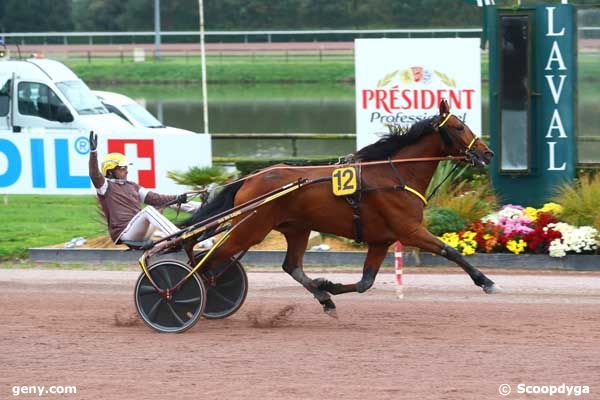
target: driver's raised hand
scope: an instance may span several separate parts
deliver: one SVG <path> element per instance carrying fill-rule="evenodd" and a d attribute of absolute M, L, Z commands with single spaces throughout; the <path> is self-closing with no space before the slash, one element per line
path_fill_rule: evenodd
<path fill-rule="evenodd" d="M 95 135 L 93 131 L 90 131 L 89 138 L 89 148 L 91 152 L 95 151 L 97 150 L 97 146 L 98 140 L 97 135 L 96 133 Z"/>

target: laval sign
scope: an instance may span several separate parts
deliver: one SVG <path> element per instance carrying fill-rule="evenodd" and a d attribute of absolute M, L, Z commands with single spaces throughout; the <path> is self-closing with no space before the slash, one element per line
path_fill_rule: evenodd
<path fill-rule="evenodd" d="M 452 111 L 476 132 L 481 132 L 481 99 L 480 52 L 478 39 L 357 39 L 355 43 L 356 109 L 357 149 L 379 140 L 381 135 L 388 132 L 388 125 L 399 125 L 408 126 L 437 114 L 439 102 L 443 99 L 449 100 Z"/>
<path fill-rule="evenodd" d="M 490 47 L 490 122 L 491 139 L 490 144 L 497 156 L 493 159 L 490 171 L 494 185 L 505 201 L 520 204 L 539 205 L 551 199 L 559 186 L 575 178 L 577 160 L 575 123 L 577 106 L 576 77 L 577 32 L 574 6 L 567 4 L 555 4 L 513 9 L 492 9 L 488 16 Z"/>
<path fill-rule="evenodd" d="M 27 132 L 0 134 L 0 194 L 93 194 L 92 184 L 88 175 L 89 145 L 86 132 L 75 132 L 59 133 L 42 130 Z M 193 166 L 210 165 L 211 155 L 210 136 L 201 134 L 144 134 L 106 133 L 99 132 L 100 139 L 98 148 L 99 158 L 110 152 L 124 153 L 131 163 L 128 179 L 132 180 L 149 189 L 164 193 L 177 193 L 186 190 L 167 177 L 167 171 L 184 171 Z"/>

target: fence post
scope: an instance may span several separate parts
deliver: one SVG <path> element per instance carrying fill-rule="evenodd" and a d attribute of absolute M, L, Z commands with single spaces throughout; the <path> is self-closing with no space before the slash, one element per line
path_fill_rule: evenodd
<path fill-rule="evenodd" d="M 404 299 L 403 288 L 403 247 L 401 243 L 397 241 L 394 247 L 395 268 L 396 288 L 396 294 L 398 299 Z"/>
<path fill-rule="evenodd" d="M 89 49 L 87 52 L 87 56 L 88 64 L 91 63 L 91 53 Z"/>

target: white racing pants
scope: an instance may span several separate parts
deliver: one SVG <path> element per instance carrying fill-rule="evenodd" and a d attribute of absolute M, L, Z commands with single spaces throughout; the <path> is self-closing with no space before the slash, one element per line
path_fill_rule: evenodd
<path fill-rule="evenodd" d="M 117 240 L 117 242 L 122 240 L 133 241 L 143 241 L 148 240 L 156 233 L 160 232 L 163 236 L 167 236 L 180 230 L 169 220 L 152 206 L 147 206 L 132 218 Z"/>
<path fill-rule="evenodd" d="M 133 241 L 143 241 L 151 239 L 155 235 L 164 237 L 179 231 L 179 228 L 177 227 L 161 213 L 152 206 L 146 206 L 131 219 L 127 226 L 122 232 L 116 242 L 118 243 L 122 240 Z M 190 202 L 181 205 L 181 210 L 192 213 L 202 205 L 198 202 Z M 207 248 L 212 246 L 213 242 L 212 237 L 200 243 L 201 247 Z"/>

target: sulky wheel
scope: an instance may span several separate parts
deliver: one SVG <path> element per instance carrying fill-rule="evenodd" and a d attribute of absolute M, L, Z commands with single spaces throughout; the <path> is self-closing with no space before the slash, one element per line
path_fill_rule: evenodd
<path fill-rule="evenodd" d="M 206 305 L 204 309 L 203 316 L 208 319 L 220 319 L 225 318 L 235 313 L 243 304 L 247 295 L 248 285 L 247 275 L 241 263 L 232 259 L 230 259 L 217 266 L 211 266 L 211 268 L 201 274 L 207 291 L 207 298 Z"/>
<path fill-rule="evenodd" d="M 195 273 L 186 280 L 178 290 L 174 292 L 170 300 L 160 295 L 152 285 L 143 271 L 136 284 L 134 295 L 136 308 L 143 321 L 152 328 L 160 332 L 179 333 L 191 328 L 203 313 L 206 300 L 206 290 L 203 283 Z M 161 260 L 151 265 L 148 270 L 157 286 L 161 289 L 172 288 L 191 271 L 190 267 L 176 260 Z"/>

